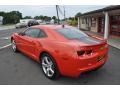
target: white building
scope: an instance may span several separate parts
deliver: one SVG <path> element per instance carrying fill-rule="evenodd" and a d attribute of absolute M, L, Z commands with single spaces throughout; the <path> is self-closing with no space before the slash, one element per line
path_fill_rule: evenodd
<path fill-rule="evenodd" d="M 94 32 L 99 33 L 104 35 L 104 38 L 108 38 L 108 36 L 112 36 L 111 35 L 119 38 L 120 36 L 120 5 L 112 5 L 114 6 L 109 6 L 104 8 L 92 11 L 81 14 L 78 19 L 78 28 L 85 30 L 88 30 Z"/>

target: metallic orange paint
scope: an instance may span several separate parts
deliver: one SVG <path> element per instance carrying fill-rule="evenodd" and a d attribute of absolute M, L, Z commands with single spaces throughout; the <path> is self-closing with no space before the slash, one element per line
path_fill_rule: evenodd
<path fill-rule="evenodd" d="M 57 64 L 59 70 L 62 75 L 74 77 L 78 77 L 81 73 L 95 69 L 99 67 L 105 63 L 108 57 L 108 46 L 107 41 L 101 38 L 96 37 L 94 36 L 90 36 L 102 41 L 102 43 L 93 45 L 90 45 L 81 41 L 74 40 L 70 40 L 68 39 L 56 32 L 56 29 L 61 28 L 63 27 L 60 25 L 39 25 L 37 26 L 32 26 L 35 28 L 39 28 L 45 31 L 47 35 L 47 37 L 43 38 L 34 38 L 26 36 L 22 36 L 17 33 L 13 34 L 12 37 L 15 41 L 17 45 L 17 48 L 22 52 L 32 58 L 38 62 L 40 62 L 40 60 L 39 59 L 42 52 L 46 52 L 50 54 L 55 60 L 55 61 Z M 92 53 L 87 55 L 87 54 L 80 56 L 78 56 L 77 51 L 81 51 L 82 50 L 87 51 L 85 50 L 89 50 L 92 49 Z M 69 26 L 64 26 L 70 28 L 72 28 Z"/>

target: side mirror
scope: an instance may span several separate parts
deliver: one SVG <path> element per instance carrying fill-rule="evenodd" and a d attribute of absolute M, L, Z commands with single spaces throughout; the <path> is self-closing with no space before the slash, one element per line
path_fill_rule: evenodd
<path fill-rule="evenodd" d="M 23 36 L 26 35 L 22 32 L 20 32 L 19 35 Z"/>

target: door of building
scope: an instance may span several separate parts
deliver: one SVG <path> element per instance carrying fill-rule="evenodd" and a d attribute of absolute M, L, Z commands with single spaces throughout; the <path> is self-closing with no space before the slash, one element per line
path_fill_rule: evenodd
<path fill-rule="evenodd" d="M 104 34 L 104 30 L 105 22 L 105 18 L 103 17 L 99 17 L 98 20 L 98 33 Z"/>
<path fill-rule="evenodd" d="M 110 33 L 111 35 L 120 36 L 120 15 L 114 15 L 116 16 L 111 16 L 110 19 Z"/>

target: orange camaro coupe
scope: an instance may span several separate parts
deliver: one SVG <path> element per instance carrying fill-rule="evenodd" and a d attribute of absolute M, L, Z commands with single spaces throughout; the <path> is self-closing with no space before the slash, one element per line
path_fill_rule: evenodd
<path fill-rule="evenodd" d="M 33 26 L 27 29 L 22 32 L 13 34 L 11 37 L 12 48 L 14 52 L 20 51 L 21 52 L 32 58 L 34 60 L 40 63 L 42 70 L 46 77 L 47 77 L 50 79 L 55 79 L 61 75 L 73 77 L 77 77 L 82 73 L 100 68 L 106 61 L 108 57 L 108 47 L 107 40 L 103 39 L 104 38 L 97 37 L 90 35 L 86 34 L 80 30 L 74 27 L 65 25 L 66 26 L 58 25 L 35 25 L 37 26 Z"/>

